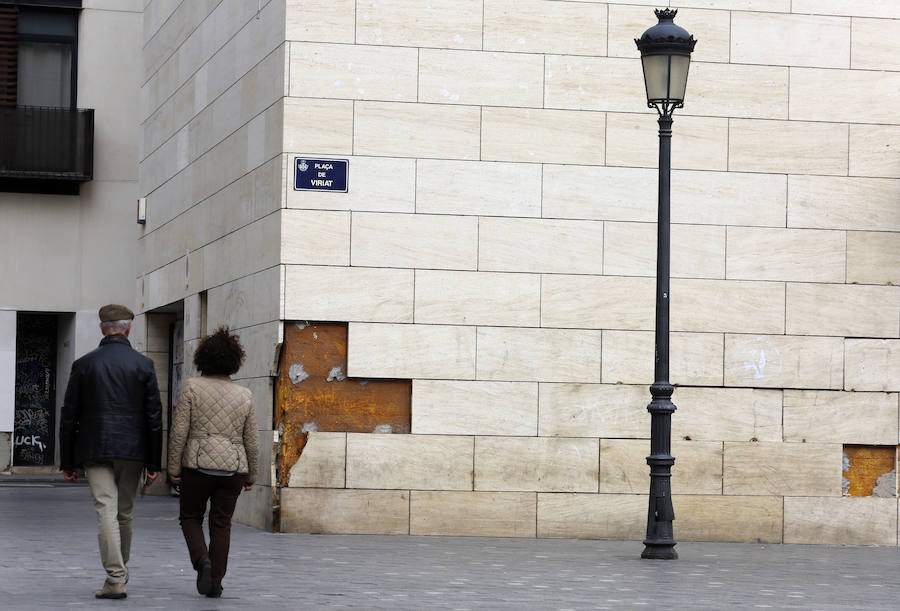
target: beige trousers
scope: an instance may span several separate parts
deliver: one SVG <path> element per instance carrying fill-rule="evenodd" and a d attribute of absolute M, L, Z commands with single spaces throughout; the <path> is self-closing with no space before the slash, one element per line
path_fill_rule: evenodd
<path fill-rule="evenodd" d="M 107 580 L 112 583 L 125 583 L 128 574 L 126 566 L 129 560 L 132 534 L 132 520 L 134 500 L 140 483 L 140 477 L 143 466 L 140 461 L 114 460 L 101 463 L 86 463 L 85 469 L 98 518 L 98 535 L 101 561 L 107 573 Z"/>

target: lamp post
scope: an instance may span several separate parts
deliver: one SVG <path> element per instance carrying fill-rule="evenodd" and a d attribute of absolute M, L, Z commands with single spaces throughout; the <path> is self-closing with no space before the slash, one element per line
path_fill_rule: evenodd
<path fill-rule="evenodd" d="M 673 388 L 669 380 L 670 181 L 672 120 L 673 109 L 682 108 L 691 55 L 697 41 L 685 30 L 673 23 L 678 10 L 663 9 L 654 11 L 660 21 L 635 41 L 641 54 L 648 106 L 657 110 L 659 117 L 658 220 L 654 382 L 650 387 L 652 399 L 647 408 L 651 415 L 651 454 L 647 458 L 651 477 L 646 537 L 641 557 L 649 559 L 677 559 L 673 532 L 674 511 L 671 497 L 671 468 L 676 460 L 671 454 L 671 416 L 676 408 L 671 399 Z"/>

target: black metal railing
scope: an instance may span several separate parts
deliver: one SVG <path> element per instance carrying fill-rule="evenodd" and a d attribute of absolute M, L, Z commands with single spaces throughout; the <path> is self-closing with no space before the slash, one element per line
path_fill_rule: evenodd
<path fill-rule="evenodd" d="M 93 133 L 94 109 L 77 109 L 21 106 L 0 107 L 0 179 L 17 179 L 84 182 L 93 179 Z"/>

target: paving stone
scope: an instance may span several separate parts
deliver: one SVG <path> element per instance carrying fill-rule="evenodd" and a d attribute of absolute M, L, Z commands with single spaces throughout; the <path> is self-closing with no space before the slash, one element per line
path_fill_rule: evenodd
<path fill-rule="evenodd" d="M 678 543 L 679 560 L 670 562 L 640 560 L 640 541 L 422 536 L 385 536 L 273 534 L 235 524 L 223 599 L 198 597 L 177 519 L 177 499 L 147 496 L 137 500 L 127 602 L 96 601 L 92 593 L 104 580 L 96 542 L 96 520 L 87 486 L 16 481 L 0 475 L 0 528 L 4 543 L 0 552 L 0 607 L 19 610 L 76 608 L 183 609 L 424 609 L 557 610 L 618 609 L 631 606 L 680 609 L 722 609 L 734 607 L 765 607 L 802 609 L 895 608 L 900 592 L 895 570 L 900 563 L 900 549 L 893 547 L 774 545 L 723 543 Z"/>

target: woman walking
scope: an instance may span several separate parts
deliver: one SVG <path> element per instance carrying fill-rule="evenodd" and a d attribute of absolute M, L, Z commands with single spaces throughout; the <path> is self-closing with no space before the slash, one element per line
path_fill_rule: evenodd
<path fill-rule="evenodd" d="M 221 327 L 201 341 L 194 356 L 194 363 L 201 376 L 189 379 L 183 385 L 170 433 L 168 457 L 168 471 L 172 481 L 181 487 L 179 518 L 192 563 L 197 573 L 197 589 L 200 594 L 216 598 L 222 595 L 221 583 L 226 571 L 230 542 L 231 520 L 241 490 L 250 490 L 255 480 L 258 460 L 258 441 L 256 421 L 250 390 L 231 381 L 229 376 L 239 370 L 245 355 L 238 338 L 230 333 L 227 327 Z M 209 522 L 209 544 L 207 548 L 202 527 L 208 501 L 210 503 Z"/>

